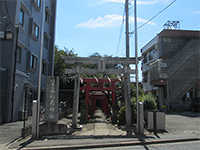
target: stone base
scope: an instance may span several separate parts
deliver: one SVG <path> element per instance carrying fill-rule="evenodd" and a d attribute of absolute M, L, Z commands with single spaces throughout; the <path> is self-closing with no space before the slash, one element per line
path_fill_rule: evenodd
<path fill-rule="evenodd" d="M 22 138 L 26 138 L 27 136 L 31 135 L 32 127 L 30 124 L 28 127 L 27 125 L 24 129 L 23 127 L 21 133 Z"/>
<path fill-rule="evenodd" d="M 40 126 L 40 134 L 41 136 L 52 135 L 59 135 L 66 134 L 67 132 L 67 125 L 65 124 L 61 124 L 55 123 L 48 122 L 44 123 L 44 124 Z"/>

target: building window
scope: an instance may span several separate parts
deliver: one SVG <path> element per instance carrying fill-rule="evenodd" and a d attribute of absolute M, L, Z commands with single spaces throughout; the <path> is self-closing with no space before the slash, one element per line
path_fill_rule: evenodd
<path fill-rule="evenodd" d="M 37 3 L 38 8 L 41 8 L 41 0 L 36 0 L 36 5 Z"/>
<path fill-rule="evenodd" d="M 148 74 L 146 72 L 143 76 L 143 82 L 148 82 Z"/>
<path fill-rule="evenodd" d="M 30 64 L 30 68 L 33 69 L 35 69 L 36 71 L 37 67 L 37 57 L 32 54 L 31 55 Z"/>
<path fill-rule="evenodd" d="M 49 25 L 49 20 L 50 16 L 48 12 L 46 10 L 45 13 L 45 20 Z"/>
<path fill-rule="evenodd" d="M 50 16 L 53 14 L 51 10 L 50 11 L 49 7 L 45 7 L 45 20 L 49 25 L 50 20 Z"/>
<path fill-rule="evenodd" d="M 143 63 L 146 63 L 147 61 L 147 55 L 145 53 L 144 56 Z"/>
<path fill-rule="evenodd" d="M 47 75 L 47 65 L 44 61 L 43 63 L 42 74 L 45 75 Z"/>
<path fill-rule="evenodd" d="M 40 29 L 38 25 L 34 20 L 35 19 L 31 18 L 31 22 L 32 26 L 31 31 L 31 35 L 30 36 L 36 41 L 40 40 L 39 39 L 39 34 L 40 30 L 39 32 Z"/>
<path fill-rule="evenodd" d="M 39 27 L 37 23 L 35 22 L 33 18 L 31 20 L 32 28 L 31 35 L 30 36 L 36 41 L 38 41 L 39 37 Z"/>
<path fill-rule="evenodd" d="M 16 62 L 21 63 L 21 55 L 22 49 L 18 47 L 16 53 Z"/>
<path fill-rule="evenodd" d="M 34 24 L 34 34 L 38 39 L 39 37 L 39 27 L 35 22 Z"/>
<path fill-rule="evenodd" d="M 149 60 L 152 60 L 153 58 L 153 50 L 151 50 L 149 54 Z"/>
<path fill-rule="evenodd" d="M 44 47 L 47 49 L 49 49 L 49 41 L 51 38 L 51 37 L 46 31 L 44 34 Z"/>
<path fill-rule="evenodd" d="M 39 12 L 41 7 L 41 0 L 34 0 L 33 4 L 37 11 Z"/>
<path fill-rule="evenodd" d="M 47 50 L 48 48 L 48 42 L 49 44 L 48 40 L 49 41 L 47 37 L 45 35 L 44 37 L 44 46 Z"/>
<path fill-rule="evenodd" d="M 23 27 L 24 23 L 24 12 L 21 8 L 20 11 L 20 15 L 19 22 Z"/>

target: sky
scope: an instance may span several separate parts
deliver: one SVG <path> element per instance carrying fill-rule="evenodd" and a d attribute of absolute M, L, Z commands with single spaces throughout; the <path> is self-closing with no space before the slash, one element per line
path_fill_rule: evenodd
<path fill-rule="evenodd" d="M 57 0 L 56 32 L 56 38 L 55 43 L 60 49 L 64 49 L 64 47 L 70 50 L 74 48 L 74 52 L 78 54 L 79 57 L 87 57 L 96 52 L 102 55 L 107 55 L 115 57 L 126 57 L 125 40 L 125 10 L 124 6 L 125 0 Z M 171 20 L 176 21 L 180 21 L 180 29 L 185 30 L 200 30 L 200 0 L 137 0 L 137 26 L 139 27 L 157 14 L 165 8 L 171 3 L 175 2 L 145 25 L 138 29 L 138 55 L 141 56 L 140 49 L 152 39 L 159 33 L 163 30 L 163 26 L 167 21 Z M 129 23 L 130 32 L 134 30 L 134 0 L 129 0 L 129 18 L 130 25 Z M 135 35 L 130 35 L 130 57 L 134 57 L 135 55 L 134 39 Z"/>

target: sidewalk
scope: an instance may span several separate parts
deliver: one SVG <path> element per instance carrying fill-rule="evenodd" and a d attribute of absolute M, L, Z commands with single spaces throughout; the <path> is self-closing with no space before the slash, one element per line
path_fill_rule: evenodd
<path fill-rule="evenodd" d="M 157 143 L 161 143 L 182 141 L 195 140 L 200 140 L 200 121 L 198 113 L 192 114 L 185 113 L 174 115 L 175 114 L 170 114 L 166 116 L 167 123 L 166 124 L 166 132 L 157 134 L 157 136 L 145 130 L 144 136 L 135 135 L 136 128 L 133 127 L 133 135 L 127 137 L 125 130 L 118 129 L 116 126 L 112 125 L 102 112 L 98 109 L 95 114 L 95 118 L 91 119 L 89 123 L 84 125 L 82 131 L 67 131 L 66 135 L 53 136 L 49 136 L 43 137 L 41 139 L 33 141 L 29 138 L 21 140 L 16 141 L 7 145 L 7 147 L 0 147 L 0 149 L 4 148 L 15 149 L 76 149 L 85 148 L 108 147 L 114 146 L 133 145 L 144 144 Z M 69 119 L 65 118 L 59 121 L 61 122 L 65 122 L 69 123 Z M 2 126 L 0 126 L 1 131 Z"/>

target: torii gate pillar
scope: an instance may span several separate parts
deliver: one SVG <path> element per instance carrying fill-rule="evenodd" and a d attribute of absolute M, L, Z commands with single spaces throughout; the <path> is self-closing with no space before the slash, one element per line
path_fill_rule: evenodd
<path fill-rule="evenodd" d="M 76 65 L 75 74 L 74 89 L 73 104 L 73 109 L 72 124 L 72 128 L 77 128 L 78 113 L 79 103 L 79 99 L 80 83 L 80 64 L 78 64 Z"/>

